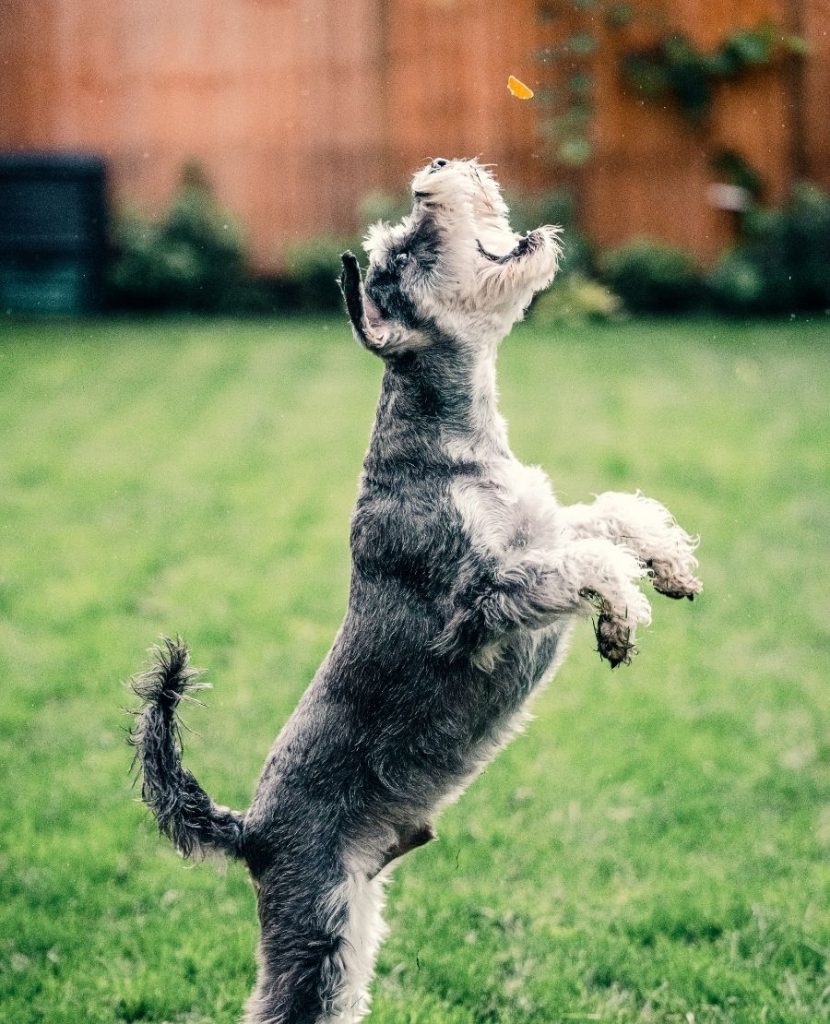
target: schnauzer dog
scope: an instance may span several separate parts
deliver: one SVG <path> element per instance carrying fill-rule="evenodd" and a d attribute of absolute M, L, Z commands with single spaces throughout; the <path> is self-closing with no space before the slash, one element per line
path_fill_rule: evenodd
<path fill-rule="evenodd" d="M 498 345 L 537 293 L 552 281 L 560 254 L 559 229 L 546 225 L 519 237 L 509 226 L 508 211 L 492 174 L 475 160 L 435 160 L 413 177 L 413 211 L 394 227 L 382 222 L 370 229 L 364 246 L 370 259 L 364 285 L 356 256 L 344 252 L 340 282 L 354 337 L 385 363 L 381 393 L 351 525 L 352 576 L 346 617 L 319 671 L 274 744 L 247 812 L 217 806 L 182 765 L 176 711 L 197 683 L 182 641 L 165 640 L 151 667 L 132 684 L 144 702 L 132 737 L 143 778 L 142 796 L 183 856 L 216 850 L 246 863 L 255 887 L 261 931 L 258 978 L 244 1017 L 247 1024 L 315 1024 L 359 1021 L 368 1011 L 368 989 L 384 927 L 381 916 L 385 875 L 394 861 L 432 839 L 438 810 L 456 798 L 524 722 L 527 699 L 560 665 L 575 618 L 594 614 L 599 653 L 614 666 L 630 661 L 637 628 L 650 622 L 650 604 L 638 586 L 645 577 L 661 595 L 692 598 L 699 592 L 693 541 L 663 506 L 638 494 L 603 493 L 590 504 L 560 506 L 544 473 L 515 459 L 497 405 L 495 366 Z"/>

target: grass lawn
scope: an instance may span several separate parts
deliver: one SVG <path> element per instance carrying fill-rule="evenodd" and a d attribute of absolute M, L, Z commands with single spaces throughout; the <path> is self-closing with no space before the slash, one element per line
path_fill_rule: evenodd
<path fill-rule="evenodd" d="M 504 405 L 516 454 L 545 466 L 566 503 L 605 489 L 641 490 L 665 502 L 687 528 L 699 534 L 704 597 L 693 605 L 660 601 L 633 665 L 613 673 L 596 656 L 590 624 L 580 624 L 570 658 L 535 705 L 536 719 L 441 820 L 441 840 L 404 859 L 389 889 L 390 936 L 380 957 L 372 1020 L 380 1024 L 520 1024 L 581 1021 L 771 1024 L 830 1020 L 830 601 L 830 325 L 826 322 L 741 326 L 703 321 L 546 332 L 524 325 L 503 346 L 500 369 Z M 182 632 L 215 686 L 207 709 L 189 711 L 186 762 L 218 801 L 244 808 L 270 743 L 327 650 L 343 611 L 348 581 L 348 520 L 380 378 L 380 364 L 358 349 L 341 320 L 311 324 L 191 322 L 1 325 L 0 344 L 0 1019 L 15 1024 L 136 1021 L 230 1024 L 236 1020 L 254 977 L 255 901 L 242 869 L 185 865 L 159 837 L 129 784 L 125 679 L 143 664 L 146 648 L 163 632 Z"/>

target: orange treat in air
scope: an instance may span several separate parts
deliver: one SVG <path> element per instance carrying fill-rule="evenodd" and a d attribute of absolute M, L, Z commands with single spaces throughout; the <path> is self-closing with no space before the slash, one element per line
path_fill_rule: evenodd
<path fill-rule="evenodd" d="M 512 75 L 509 75 L 507 85 L 508 89 L 512 95 L 520 99 L 527 100 L 533 98 L 534 94 L 533 90 Z"/>

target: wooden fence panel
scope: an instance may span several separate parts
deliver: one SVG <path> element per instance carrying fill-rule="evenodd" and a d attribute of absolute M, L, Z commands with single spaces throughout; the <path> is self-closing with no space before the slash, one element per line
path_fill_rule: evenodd
<path fill-rule="evenodd" d="M 40 0 L 7 0 L 0 8 L 3 56 L 10 71 L 0 81 L 0 144 L 11 149 L 88 149 L 103 154 L 111 164 L 114 198 L 157 211 L 168 201 L 184 162 L 194 158 L 205 166 L 223 202 L 243 220 L 258 263 L 271 266 L 288 241 L 327 231 L 352 229 L 355 206 L 369 184 L 386 184 L 379 97 L 382 93 L 375 27 L 381 0 L 353 0 L 347 5 L 321 0 L 263 3 L 252 0 L 141 0 Z"/>
<path fill-rule="evenodd" d="M 735 149 L 762 173 L 770 199 L 779 199 L 798 172 L 830 185 L 830 0 L 649 0 L 650 9 L 666 12 L 665 25 L 682 27 L 700 46 L 715 47 L 737 24 L 752 28 L 765 21 L 804 33 L 811 49 L 802 74 L 781 64 L 719 88 L 708 125 L 691 129 L 668 103 L 664 109 L 638 99 L 621 84 L 612 38 L 599 25 L 601 58 L 595 61 L 597 113 L 592 129 L 596 156 L 582 173 L 552 165 L 543 95 L 554 71 L 538 62 L 538 50 L 574 27 L 580 17 L 562 0 L 275 0 L 5 0 L 0 5 L 0 145 L 13 149 L 89 149 L 110 160 L 114 198 L 156 211 L 168 200 L 184 162 L 193 158 L 204 164 L 222 200 L 243 221 L 258 264 L 272 267 L 288 242 L 320 233 L 353 229 L 357 203 L 370 189 L 402 189 L 413 170 L 434 155 L 477 155 L 495 164 L 509 189 L 577 186 L 587 227 L 598 242 L 615 245 L 633 234 L 652 234 L 689 247 L 707 260 L 733 235 L 732 216 L 710 207 L 706 191 L 715 179 L 711 159 L 719 149 Z M 507 94 L 506 79 L 511 72 L 540 90 L 538 99 L 524 104 Z"/>
<path fill-rule="evenodd" d="M 801 84 L 803 88 L 803 111 L 802 118 L 804 150 L 804 170 L 809 178 L 830 188 L 830 0 L 803 0 L 801 14 L 801 28 L 807 41 L 809 50 Z"/>
<path fill-rule="evenodd" d="M 387 42 L 391 72 L 389 80 L 391 117 L 389 143 L 390 159 L 400 180 L 433 156 L 480 156 L 487 161 L 498 163 L 501 178 L 523 184 L 536 130 L 534 110 L 511 98 L 506 89 L 507 76 L 527 66 L 532 48 L 533 5 L 469 0 L 441 4 L 428 0 L 403 0 L 390 6 L 387 33 Z"/>
<path fill-rule="evenodd" d="M 714 159 L 726 149 L 739 155 L 763 177 L 766 199 L 781 200 L 790 182 L 794 124 L 786 59 L 748 74 L 734 82 L 715 85 L 712 112 L 698 125 L 688 122 L 670 99 L 661 104 L 639 98 L 620 79 L 619 60 L 624 50 L 607 31 L 601 35 L 601 51 L 613 56 L 596 69 L 600 101 L 595 129 L 596 157 L 585 174 L 582 191 L 585 218 L 590 234 L 603 245 L 617 245 L 634 235 L 654 236 L 692 250 L 705 261 L 711 259 L 735 237 L 735 215 L 712 206 L 709 189 L 719 178 Z M 740 4 L 710 4 L 695 0 L 678 0 L 665 6 L 666 19 L 641 28 L 637 46 L 657 38 L 668 26 L 684 32 L 699 48 L 714 50 L 736 28 L 752 29 L 767 23 L 789 30 L 789 14 L 784 0 L 747 0 Z"/>

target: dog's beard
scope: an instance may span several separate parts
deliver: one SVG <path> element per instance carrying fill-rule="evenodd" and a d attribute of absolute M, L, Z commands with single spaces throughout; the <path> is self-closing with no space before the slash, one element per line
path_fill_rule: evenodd
<path fill-rule="evenodd" d="M 515 247 L 519 237 L 510 227 L 508 209 L 503 199 L 498 185 L 486 168 L 474 160 L 454 161 L 437 171 L 426 168 L 415 176 L 413 183 L 414 206 L 413 218 L 428 215 L 438 224 L 446 243 L 450 246 L 477 248 L 477 242 L 488 252 L 499 257 L 506 255 Z"/>

